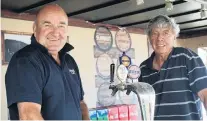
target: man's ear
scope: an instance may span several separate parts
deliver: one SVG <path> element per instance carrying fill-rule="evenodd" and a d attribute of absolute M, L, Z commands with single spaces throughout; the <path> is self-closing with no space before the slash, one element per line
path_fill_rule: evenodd
<path fill-rule="evenodd" d="M 151 45 L 151 42 L 149 36 L 147 36 L 147 40 L 150 45 Z"/>
<path fill-rule="evenodd" d="M 36 20 L 33 24 L 33 31 L 35 38 L 36 36 L 36 28 L 37 30 Z"/>

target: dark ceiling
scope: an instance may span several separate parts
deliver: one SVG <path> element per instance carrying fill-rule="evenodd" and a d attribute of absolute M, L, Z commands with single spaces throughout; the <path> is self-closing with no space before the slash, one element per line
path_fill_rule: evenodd
<path fill-rule="evenodd" d="M 164 14 L 169 16 L 175 18 L 176 22 L 180 25 L 181 30 L 181 34 L 184 33 L 191 33 L 207 31 L 207 18 L 201 20 L 200 12 L 201 4 L 196 2 L 187 2 L 183 0 L 173 0 L 173 4 L 174 8 L 172 11 L 166 11 L 165 4 L 165 0 L 144 0 L 144 4 L 137 5 L 136 0 L 1 0 L 1 10 L 9 10 L 16 13 L 23 13 L 25 12 L 34 13 L 44 5 L 51 3 L 55 3 L 60 5 L 67 13 L 69 17 L 81 19 L 95 23 L 105 23 L 119 26 L 124 27 L 136 27 L 144 29 L 151 18 L 155 16 L 160 14 Z"/>

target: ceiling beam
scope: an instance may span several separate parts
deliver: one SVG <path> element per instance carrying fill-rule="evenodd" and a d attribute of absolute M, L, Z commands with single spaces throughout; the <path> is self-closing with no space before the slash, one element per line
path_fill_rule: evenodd
<path fill-rule="evenodd" d="M 58 0 L 45 0 L 40 2 L 39 2 L 28 6 L 17 10 L 13 10 L 13 12 L 20 13 L 21 13 L 34 9 L 42 6 L 56 1 Z"/>
<path fill-rule="evenodd" d="M 200 12 L 200 9 L 196 9 L 198 10 L 194 10 L 186 12 L 176 14 L 172 15 L 169 15 L 169 17 L 177 17 L 186 15 L 195 13 Z M 137 22 L 129 23 L 120 25 L 118 25 L 123 27 L 132 26 L 134 25 L 146 23 L 150 21 L 150 19 L 146 20 Z M 177 24 L 181 24 L 183 23 L 179 23 Z"/>
<path fill-rule="evenodd" d="M 130 23 L 119 25 L 117 26 L 126 27 L 135 25 L 147 23 L 151 20 L 148 19 L 148 20 L 141 21 Z"/>
<path fill-rule="evenodd" d="M 204 4 L 207 5 L 207 1 L 205 0 L 184 0 L 187 1 L 192 2 L 196 2 L 200 4 Z"/>
<path fill-rule="evenodd" d="M 197 19 L 189 21 L 181 22 L 177 24 L 185 24 L 195 22 L 206 20 L 207 20 L 207 18 L 205 19 Z"/>
<path fill-rule="evenodd" d="M 120 29 L 116 26 L 107 24 L 97 24 L 95 25 L 91 23 L 86 23 L 85 20 L 77 19 L 70 17 L 72 18 L 68 18 L 68 26 L 72 26 L 86 28 L 96 29 L 97 26 L 105 26 L 111 30 L 112 31 L 117 31 Z M 31 13 L 33 14 L 19 14 L 11 11 L 5 10 L 1 10 L 1 17 L 3 18 L 16 19 L 21 20 L 32 21 L 32 23 L 35 19 L 35 14 Z M 143 29 L 132 27 L 128 27 L 127 29 L 129 33 L 142 34 L 144 35 L 145 34 Z"/>
<path fill-rule="evenodd" d="M 151 11 L 165 7 L 165 4 L 160 4 L 162 5 L 159 5 L 147 8 L 136 11 L 131 12 L 118 15 L 117 15 L 110 17 L 97 20 L 93 21 L 90 22 L 97 23 L 107 21 L 120 18 L 133 15 L 138 14 L 145 12 Z M 185 2 L 187 1 L 174 1 L 173 4 L 175 5 L 180 4 Z"/>
<path fill-rule="evenodd" d="M 190 14 L 200 12 L 200 9 L 198 9 L 194 10 L 185 12 L 172 15 L 169 15 L 169 17 L 176 17 Z"/>
<path fill-rule="evenodd" d="M 74 16 L 80 14 L 92 11 L 107 7 L 112 6 L 116 4 L 119 4 L 130 0 L 114 0 L 112 1 L 111 1 L 98 5 L 87 8 L 77 11 L 67 14 L 68 17 Z"/>
<path fill-rule="evenodd" d="M 207 25 L 203 25 L 203 26 L 192 27 L 192 28 L 181 29 L 181 33 L 188 30 L 194 30 L 202 28 L 206 28 L 207 26 Z"/>
<path fill-rule="evenodd" d="M 180 39 L 184 39 L 196 37 L 205 36 L 207 35 L 207 25 L 206 27 L 194 28 L 196 29 L 191 28 L 187 30 L 186 28 L 186 31 L 181 31 L 178 38 Z"/>

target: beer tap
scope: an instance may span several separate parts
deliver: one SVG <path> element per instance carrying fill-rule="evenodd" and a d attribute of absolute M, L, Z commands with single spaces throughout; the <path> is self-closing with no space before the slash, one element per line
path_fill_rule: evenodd
<path fill-rule="evenodd" d="M 118 91 L 122 91 L 126 90 L 126 95 L 128 95 L 132 92 L 136 94 L 137 96 L 138 101 L 141 113 L 141 116 L 143 120 L 153 120 L 154 115 L 155 99 L 155 92 L 152 86 L 146 83 L 141 82 L 135 83 L 130 83 L 128 84 L 124 83 L 128 76 L 129 77 L 132 79 L 138 79 L 138 78 L 140 75 L 140 70 L 138 66 L 134 65 L 133 65 L 127 69 L 123 64 L 119 65 L 117 69 L 117 76 L 120 81 L 120 83 L 118 84 L 114 84 L 114 78 L 115 64 L 111 64 L 110 67 L 110 84 L 109 89 L 112 89 L 112 91 L 111 95 L 114 96 Z M 150 110 L 148 110 L 147 111 L 146 106 L 149 106 Z M 128 70 L 129 68 L 129 72 Z"/>
<path fill-rule="evenodd" d="M 112 89 L 112 94 L 110 95 L 114 96 L 118 90 L 119 89 L 115 86 L 117 85 L 113 85 L 114 81 L 114 75 L 115 69 L 115 65 L 113 62 L 110 66 L 110 84 L 109 89 Z"/>

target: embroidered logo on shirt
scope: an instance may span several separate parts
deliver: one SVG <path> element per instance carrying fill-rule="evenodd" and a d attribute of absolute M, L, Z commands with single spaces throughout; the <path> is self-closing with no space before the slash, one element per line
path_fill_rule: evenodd
<path fill-rule="evenodd" d="M 69 69 L 69 72 L 72 74 L 76 74 L 74 69 Z"/>

